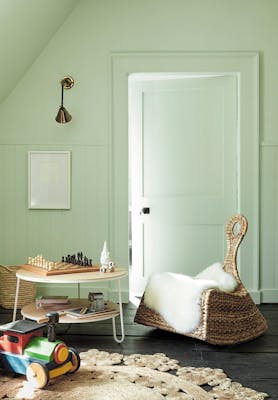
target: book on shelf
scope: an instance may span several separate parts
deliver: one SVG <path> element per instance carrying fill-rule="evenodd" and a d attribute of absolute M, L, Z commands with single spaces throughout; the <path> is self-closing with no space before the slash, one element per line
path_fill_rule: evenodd
<path fill-rule="evenodd" d="M 104 313 L 111 312 L 115 311 L 115 309 L 106 307 L 104 309 L 100 310 L 91 309 L 86 307 L 76 307 L 76 308 L 65 310 L 66 314 L 71 316 L 75 318 L 86 318 L 100 315 Z"/>
<path fill-rule="evenodd" d="M 36 299 L 36 303 L 39 304 L 43 305 L 58 304 L 69 304 L 69 301 L 68 296 L 41 296 Z"/>

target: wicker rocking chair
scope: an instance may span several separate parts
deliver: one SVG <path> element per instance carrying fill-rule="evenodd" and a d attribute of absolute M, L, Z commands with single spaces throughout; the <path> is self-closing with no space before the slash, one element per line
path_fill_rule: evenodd
<path fill-rule="evenodd" d="M 238 343 L 248 341 L 256 338 L 264 333 L 267 329 L 267 323 L 263 316 L 256 306 L 240 279 L 237 268 L 236 259 L 238 249 L 241 242 L 247 231 L 247 219 L 242 215 L 234 215 L 228 222 L 226 226 L 227 246 L 227 252 L 223 267 L 226 272 L 233 274 L 238 283 L 238 287 L 232 294 L 215 289 L 204 290 L 201 299 L 201 319 L 198 328 L 191 332 L 184 335 L 211 343 L 217 345 L 225 345 Z M 143 297 L 137 310 L 134 321 L 141 324 L 155 327 L 166 331 L 175 332 L 173 328 L 167 324 L 160 314 L 146 307 Z M 234 229 L 236 224 L 240 225 L 239 233 L 235 234 Z"/>

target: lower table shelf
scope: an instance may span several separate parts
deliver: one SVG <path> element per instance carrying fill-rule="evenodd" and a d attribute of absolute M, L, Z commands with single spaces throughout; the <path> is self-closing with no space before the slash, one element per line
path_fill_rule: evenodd
<path fill-rule="evenodd" d="M 70 299 L 70 303 L 66 305 L 57 305 L 48 307 L 38 308 L 35 303 L 28 304 L 22 308 L 21 313 L 24 318 L 26 318 L 37 321 L 39 323 L 45 322 L 47 320 L 46 315 L 49 312 L 57 311 L 60 314 L 59 319 L 59 323 L 82 323 L 95 322 L 117 317 L 120 315 L 119 307 L 117 304 L 107 301 L 106 300 L 105 304 L 108 309 L 101 313 L 80 318 L 72 316 L 66 313 L 69 309 L 81 307 L 88 306 L 88 299 Z"/>
<path fill-rule="evenodd" d="M 83 318 L 77 318 L 66 313 L 67 310 L 74 308 L 83 307 L 88 305 L 88 299 L 70 299 L 70 304 L 63 306 L 59 305 L 50 307 L 38 308 L 35 303 L 28 304 L 22 308 L 21 313 L 23 317 L 29 319 L 34 320 L 39 323 L 47 322 L 46 313 L 56 311 L 60 314 L 59 319 L 59 323 L 84 323 L 95 322 L 110 319 L 112 320 L 112 324 L 113 334 L 114 340 L 118 343 L 122 343 L 124 339 L 124 328 L 122 310 L 121 303 L 120 305 L 107 301 L 105 302 L 107 309 L 105 312 Z M 121 337 L 117 338 L 115 318 L 119 316 L 120 317 Z"/>

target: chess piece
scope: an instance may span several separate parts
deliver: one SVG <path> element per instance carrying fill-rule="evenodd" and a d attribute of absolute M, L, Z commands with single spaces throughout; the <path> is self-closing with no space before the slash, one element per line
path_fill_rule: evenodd
<path fill-rule="evenodd" d="M 115 268 L 114 267 L 114 262 L 112 261 L 110 261 L 108 265 L 108 272 L 114 272 Z"/>

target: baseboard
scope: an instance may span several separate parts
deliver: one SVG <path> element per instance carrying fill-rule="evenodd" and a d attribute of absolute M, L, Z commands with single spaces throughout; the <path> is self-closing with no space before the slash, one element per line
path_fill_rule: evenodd
<path fill-rule="evenodd" d="M 267 303 L 278 303 L 278 289 L 261 289 L 263 290 L 254 291 L 250 290 L 249 292 L 253 300 L 256 304 Z"/>
<path fill-rule="evenodd" d="M 278 289 L 262 289 L 261 292 L 261 302 L 264 303 L 278 303 Z"/>
<path fill-rule="evenodd" d="M 255 304 L 260 304 L 262 302 L 261 299 L 261 291 L 248 290 L 249 293 Z"/>
<path fill-rule="evenodd" d="M 109 295 L 109 300 L 116 303 L 118 302 L 118 291 L 116 290 L 110 290 Z M 129 301 L 129 294 L 128 290 L 122 290 L 121 294 L 122 302 L 123 303 L 128 303 Z"/>

